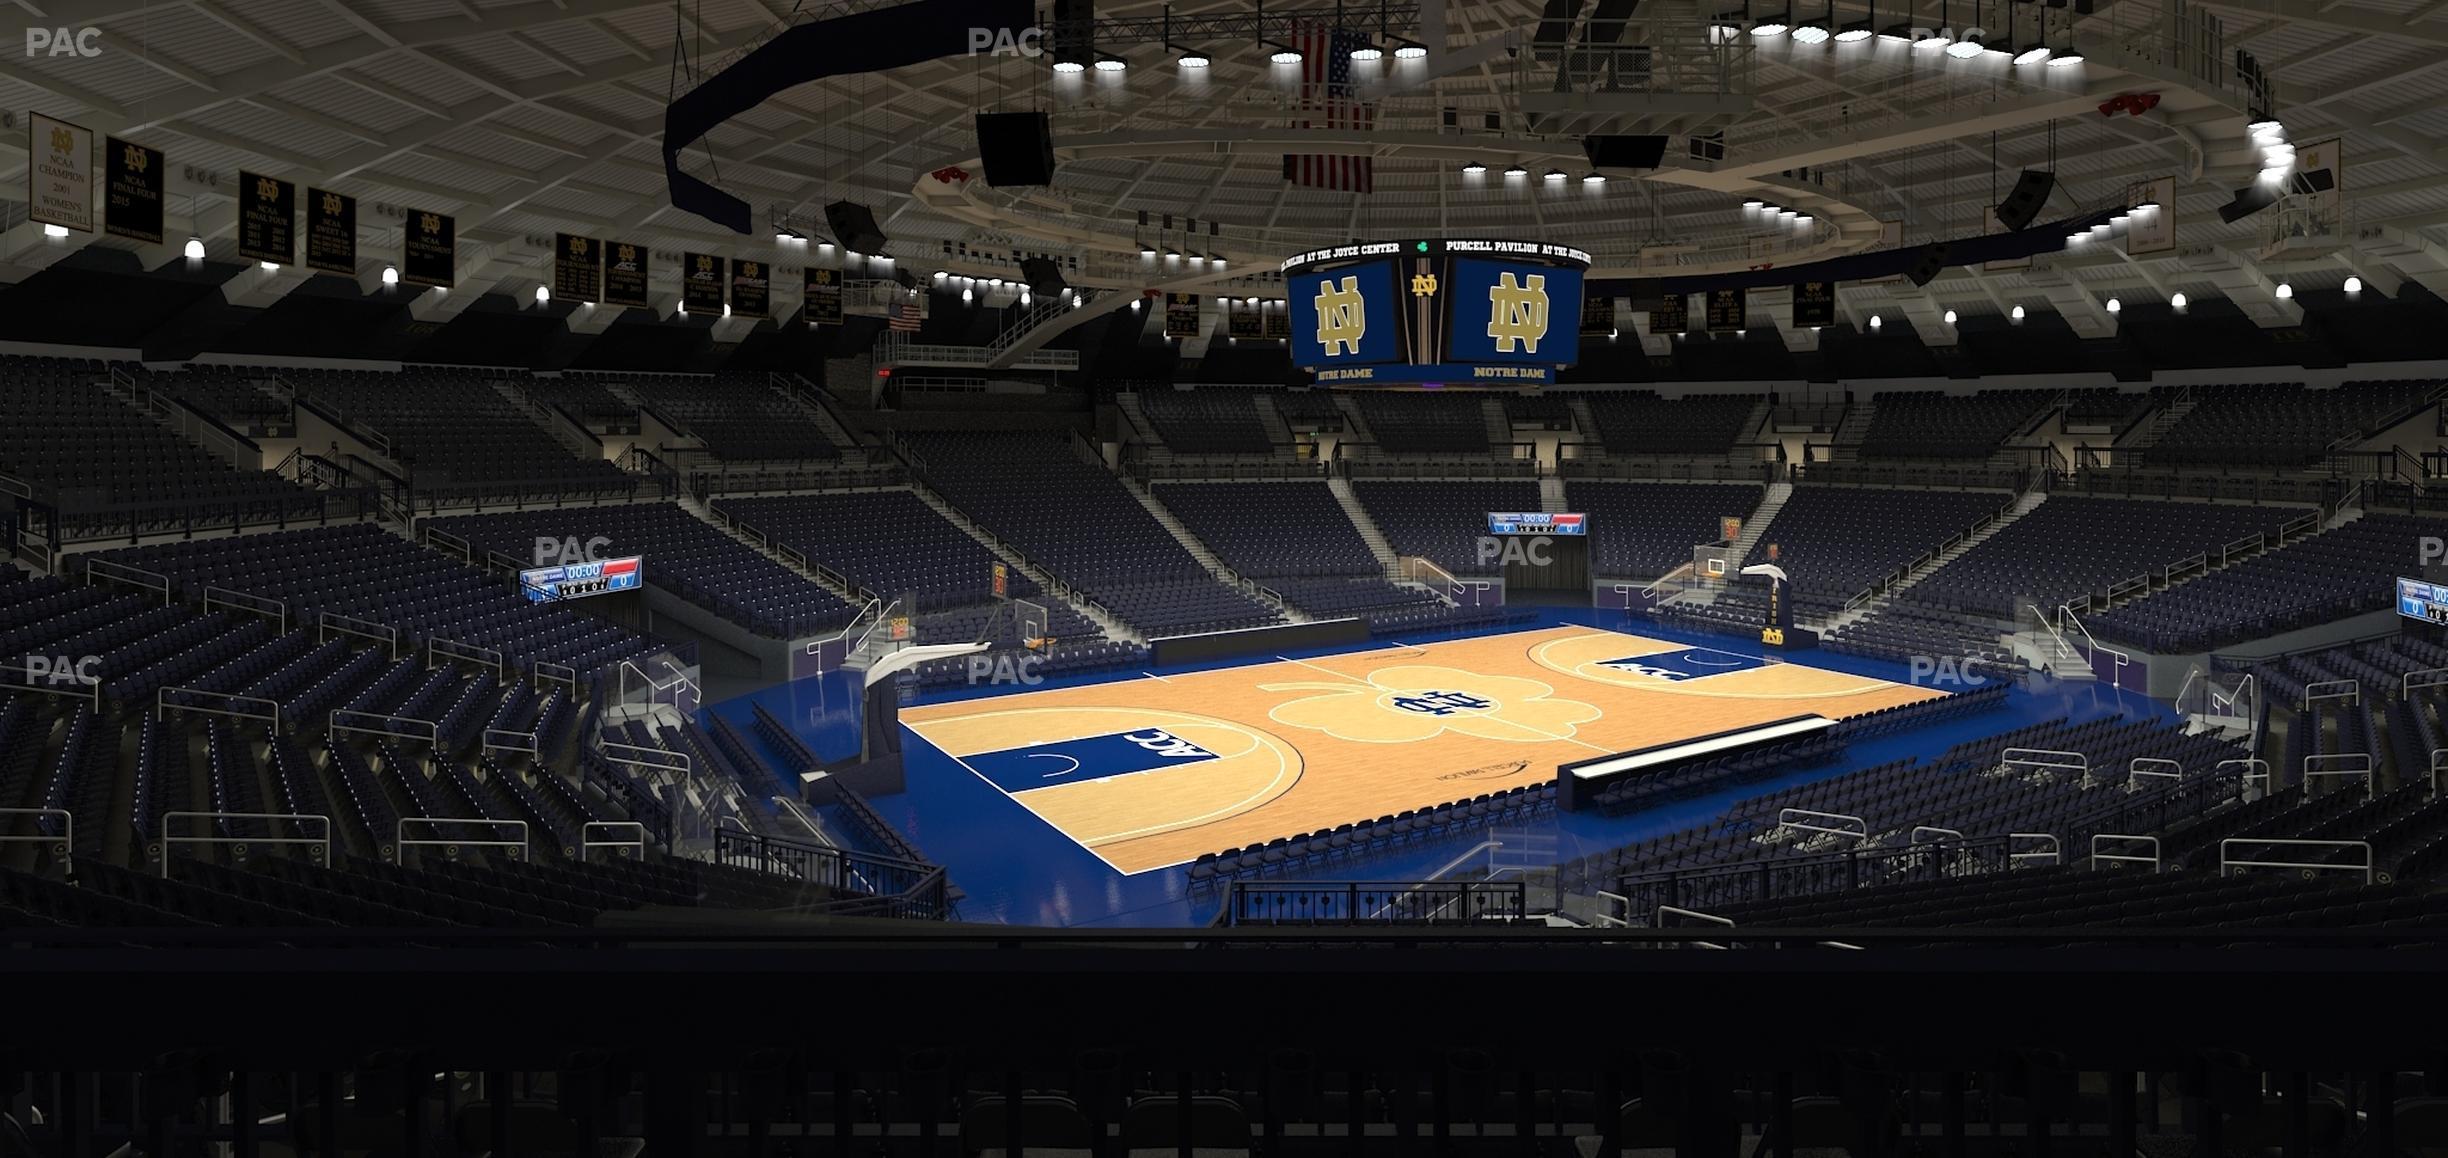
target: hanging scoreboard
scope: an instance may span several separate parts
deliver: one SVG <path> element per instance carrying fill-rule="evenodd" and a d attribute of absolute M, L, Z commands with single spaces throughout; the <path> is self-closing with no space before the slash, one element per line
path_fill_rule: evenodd
<path fill-rule="evenodd" d="M 1557 371 L 1577 363 L 1584 318 L 1582 295 L 1589 254 L 1566 246 L 1531 242 L 1449 239 L 1344 245 L 1297 255 L 1283 263 L 1293 359 L 1325 385 L 1441 386 L 1445 385 L 1538 386 L 1553 382 Z"/>

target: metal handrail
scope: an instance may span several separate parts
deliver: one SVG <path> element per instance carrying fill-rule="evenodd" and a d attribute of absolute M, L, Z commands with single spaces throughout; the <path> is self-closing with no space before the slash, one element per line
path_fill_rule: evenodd
<path fill-rule="evenodd" d="M 2162 871 L 2161 844 L 2158 837 L 2145 834 L 2097 833 L 2092 835 L 2087 867 L 2094 869 L 2103 861 L 2115 863 L 2148 863 L 2154 872 Z M 2129 854 L 2107 853 L 2100 851 L 2102 841 L 2146 842 L 2151 851 L 2148 857 Z"/>
<path fill-rule="evenodd" d="M 400 658 L 400 633 L 398 627 L 326 611 L 318 616 L 318 643 L 327 642 L 331 632 L 355 635 L 385 643 L 390 649 L 390 658 L 395 661 Z M 380 631 L 366 630 L 379 627 Z"/>
<path fill-rule="evenodd" d="M 180 844 L 281 845 L 300 844 L 313 846 L 319 850 L 316 862 L 327 866 L 331 864 L 331 817 L 317 814 L 293 814 L 174 811 L 161 815 L 161 876 L 166 880 L 170 874 L 171 847 Z M 281 820 L 318 822 L 322 827 L 321 837 L 252 837 L 174 836 L 171 831 L 175 821 L 182 818 L 208 818 L 218 820 Z"/>
<path fill-rule="evenodd" d="M 1968 839 L 1965 833 L 1959 830 L 1935 826 L 1915 826 L 1911 831 L 1909 843 L 1916 845 L 1926 843 L 1940 843 L 1949 838 L 1959 840 Z M 1934 838 L 1924 839 L 1926 834 L 1935 834 Z"/>
<path fill-rule="evenodd" d="M 1781 808 L 1779 814 L 1779 827 L 1801 829 L 1807 831 L 1827 832 L 1854 837 L 1857 841 L 1868 838 L 1869 828 L 1865 819 L 1856 815 L 1830 813 L 1798 808 Z M 1850 821 L 1859 827 L 1859 831 L 1848 829 L 1795 822 L 1795 817 L 1806 817 L 1814 819 Z"/>
<path fill-rule="evenodd" d="M 287 634 L 289 624 L 287 603 L 283 600 L 225 588 L 208 586 L 203 591 L 203 606 L 206 611 L 222 606 L 271 618 L 275 621 L 279 634 Z M 249 600 L 270 606 L 250 605 Z"/>
<path fill-rule="evenodd" d="M 281 704 L 270 699 L 177 686 L 162 686 L 156 692 L 156 720 L 163 719 L 165 713 L 171 711 L 191 712 L 265 721 L 277 732 L 280 727 Z M 168 701 L 173 693 L 185 695 L 214 696 L 224 700 L 268 705 L 270 711 L 258 713 L 224 708 L 211 708 L 188 704 L 173 704 Z"/>
<path fill-rule="evenodd" d="M 148 590 L 157 590 L 163 595 L 165 607 L 175 602 L 174 587 L 166 574 L 89 556 L 84 563 L 87 587 L 97 578 L 126 583 Z M 155 582 L 143 582 L 148 578 Z"/>
<path fill-rule="evenodd" d="M 2184 774 L 2182 764 L 2172 759 L 2148 757 L 2135 757 L 2129 762 L 2128 780 L 2145 777 L 2181 780 Z M 2163 767 L 2173 771 L 2159 771 Z"/>
<path fill-rule="evenodd" d="M 2315 871 L 2360 871 L 2368 885 L 2374 878 L 2373 848 L 2367 840 L 2331 840 L 2240 837 L 2220 841 L 2220 876 L 2225 877 L 2232 868 L 2249 868 L 2253 867 L 2298 869 L 2308 873 Z M 2363 856 L 2360 864 L 2331 864 L 2303 861 L 2235 860 L 2230 854 L 2230 847 L 2238 844 L 2271 847 L 2296 847 L 2359 850 Z"/>
<path fill-rule="evenodd" d="M 436 752 L 440 751 L 438 725 L 433 721 L 348 709 L 334 709 L 327 715 L 326 742 L 336 742 L 336 734 L 345 733 L 390 736 L 405 739 L 426 741 Z M 421 725 L 422 732 L 395 726 L 369 726 L 357 723 L 341 723 L 343 715 L 354 720 L 378 721 L 385 725 Z"/>
<path fill-rule="evenodd" d="M 58 837 L 54 852 L 63 864 L 73 863 L 74 823 L 73 815 L 69 810 L 54 808 L 25 808 L 9 807 L 0 809 L 0 816 L 23 815 L 39 817 L 56 816 L 64 820 L 62 834 Z M 16 836 L 0 834 L 0 844 L 24 843 L 29 844 L 51 844 L 55 838 L 40 835 Z"/>
<path fill-rule="evenodd" d="M 517 848 L 520 861 L 530 860 L 529 825 L 525 820 L 504 820 L 472 818 L 426 817 L 402 817 L 395 823 L 394 864 L 404 864 L 407 846 L 437 846 L 446 848 L 446 855 L 456 856 L 457 850 L 464 847 L 484 847 Z M 404 836 L 410 824 L 431 825 L 460 824 L 497 829 L 515 829 L 519 837 L 515 840 L 472 840 L 424 839 L 412 841 Z"/>
<path fill-rule="evenodd" d="M 2304 757 L 2302 775 L 2308 799 L 2311 780 L 2315 777 L 2364 777 L 2367 788 L 2367 798 L 2377 798 L 2376 771 L 2374 757 L 2368 753 L 2333 753 Z"/>
<path fill-rule="evenodd" d="M 1664 928 L 1666 916 L 1671 915 L 1723 928 L 1736 928 L 1736 922 L 1720 915 L 1669 905 L 1661 904 L 1654 910 L 1652 928 Z M 1729 946 L 1713 942 L 1700 941 L 1692 943 L 1698 948 L 1717 950 L 1725 950 Z"/>
<path fill-rule="evenodd" d="M 2008 859 L 2010 864 L 2018 864 L 2026 860 L 2037 860 L 2043 858 L 2053 865 L 2062 863 L 2060 840 L 2055 834 L 2042 832 L 2009 832 L 2009 850 Z M 2048 843 L 2046 849 L 2018 853 L 2011 851 L 2013 843 L 2018 840 L 2044 840 Z"/>
<path fill-rule="evenodd" d="M 596 848 L 636 848 L 638 859 L 643 859 L 647 848 L 646 829 L 641 823 L 634 821 L 589 821 L 582 826 L 578 858 L 582 864 L 589 860 L 589 850 Z M 600 830 L 606 831 L 621 830 L 635 830 L 636 838 L 629 840 L 594 840 L 591 835 Z"/>
<path fill-rule="evenodd" d="M 2332 699 L 2346 699 L 2360 706 L 2360 691 L 2359 680 L 2350 678 L 2341 680 L 2319 681 L 2305 686 L 2303 710 L 2309 711 L 2313 702 Z"/>

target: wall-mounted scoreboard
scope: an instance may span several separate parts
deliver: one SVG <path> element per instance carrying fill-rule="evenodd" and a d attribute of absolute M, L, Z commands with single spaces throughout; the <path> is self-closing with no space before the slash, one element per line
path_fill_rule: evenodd
<path fill-rule="evenodd" d="M 1533 242 L 1466 239 L 1433 239 L 1349 244 L 1297 254 L 1283 263 L 1293 359 L 1322 385 L 1538 387 L 1553 382 L 1557 371 L 1578 362 L 1584 278 L 1591 256 L 1573 247 Z"/>

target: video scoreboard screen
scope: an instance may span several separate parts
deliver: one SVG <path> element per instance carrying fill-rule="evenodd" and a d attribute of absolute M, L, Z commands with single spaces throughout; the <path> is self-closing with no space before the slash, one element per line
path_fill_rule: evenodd
<path fill-rule="evenodd" d="M 1489 512 L 1488 517 L 1490 535 L 1547 535 L 1570 536 L 1586 535 L 1587 524 L 1586 515 L 1581 513 L 1521 512 Z"/>
<path fill-rule="evenodd" d="M 1325 385 L 1441 385 L 1538 386 L 1553 382 L 1557 370 L 1577 363 L 1588 253 L 1566 246 L 1534 242 L 1446 239 L 1345 245 L 1297 255 L 1284 263 L 1293 359 Z"/>
<path fill-rule="evenodd" d="M 637 589 L 642 581 L 642 557 L 633 556 L 613 559 L 560 565 L 524 570 L 519 575 L 521 590 L 530 602 L 545 602 L 601 595 Z"/>
<path fill-rule="evenodd" d="M 2398 581 L 2397 609 L 2400 616 L 2434 624 L 2448 624 L 2448 584 L 2437 584 L 2422 580 L 2400 577 Z"/>

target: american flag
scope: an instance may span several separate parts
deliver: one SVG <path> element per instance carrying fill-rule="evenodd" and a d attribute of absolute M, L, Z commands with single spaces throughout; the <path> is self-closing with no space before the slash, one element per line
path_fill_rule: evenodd
<path fill-rule="evenodd" d="M 890 331 L 914 332 L 920 329 L 921 321 L 921 305 L 914 301 L 904 301 L 896 305 L 889 317 L 889 327 Z"/>
<path fill-rule="evenodd" d="M 1300 88 L 1294 127 L 1371 130 L 1374 122 L 1374 107 L 1355 99 L 1350 52 L 1367 44 L 1364 36 L 1354 31 L 1307 24 L 1293 33 L 1291 46 L 1302 54 Z M 1283 178 L 1295 185 L 1364 194 L 1373 192 L 1373 158 L 1340 154 L 1288 154 L 1283 157 Z"/>

